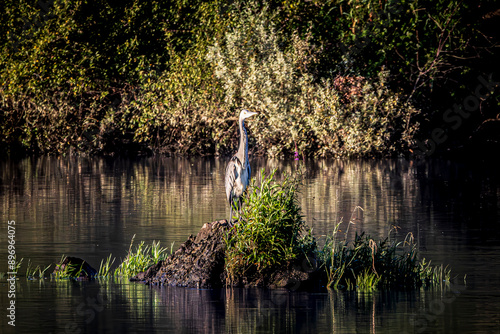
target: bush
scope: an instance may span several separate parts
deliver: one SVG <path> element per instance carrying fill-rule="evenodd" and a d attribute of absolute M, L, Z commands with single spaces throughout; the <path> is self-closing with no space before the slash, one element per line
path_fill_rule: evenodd
<path fill-rule="evenodd" d="M 382 71 L 374 79 L 359 77 L 352 81 L 340 76 L 323 78 L 319 82 L 310 72 L 318 58 L 319 51 L 312 46 L 310 33 L 302 39 L 296 34 L 292 34 L 287 48 L 283 34 L 278 31 L 273 22 L 273 15 L 267 7 L 257 9 L 249 5 L 240 12 L 235 27 L 227 32 L 222 44 L 217 42 L 209 51 L 207 58 L 214 64 L 215 74 L 221 83 L 225 92 L 225 104 L 231 108 L 246 106 L 250 109 L 259 112 L 261 116 L 249 124 L 259 149 L 272 156 L 293 152 L 296 146 L 300 152 L 318 156 L 345 155 L 365 156 L 377 154 L 393 154 L 409 148 L 419 125 L 411 121 L 420 112 L 406 101 L 404 95 L 391 91 L 388 87 L 388 71 Z"/>

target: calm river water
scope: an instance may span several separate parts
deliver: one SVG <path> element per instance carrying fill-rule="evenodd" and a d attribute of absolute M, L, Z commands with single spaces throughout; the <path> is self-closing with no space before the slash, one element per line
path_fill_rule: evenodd
<path fill-rule="evenodd" d="M 300 200 L 306 221 L 321 242 L 341 220 L 344 232 L 350 219 L 355 223 L 349 227 L 349 234 L 365 231 L 374 238 L 385 238 L 392 229 L 393 236 L 403 239 L 410 231 L 418 242 L 422 256 L 436 264 L 450 265 L 455 281 L 440 288 L 413 291 L 339 292 L 310 293 L 279 290 L 241 289 L 201 290 L 169 287 L 153 288 L 124 280 L 99 280 L 88 282 L 19 279 L 15 286 L 15 328 L 8 325 L 9 287 L 4 276 L 0 281 L 1 333 L 367 333 L 500 333 L 500 166 L 469 161 L 461 163 L 437 160 L 417 164 L 403 160 L 315 160 L 300 163 L 306 172 Z M 18 259 L 24 258 L 21 274 L 25 271 L 27 260 L 42 266 L 58 262 L 63 254 L 83 258 L 96 268 L 111 253 L 118 261 L 125 256 L 133 236 L 138 241 L 160 240 L 163 246 L 178 246 L 191 234 L 196 234 L 204 223 L 226 218 L 229 214 L 225 199 L 224 178 L 226 159 L 208 158 L 185 159 L 158 157 L 130 160 L 72 157 L 47 158 L 0 162 L 0 215 L 2 222 L 0 233 L 0 272 L 7 272 L 8 221 L 15 221 L 15 250 Z M 299 166 L 294 162 L 253 159 L 252 168 L 255 176 L 263 168 L 292 172 Z"/>

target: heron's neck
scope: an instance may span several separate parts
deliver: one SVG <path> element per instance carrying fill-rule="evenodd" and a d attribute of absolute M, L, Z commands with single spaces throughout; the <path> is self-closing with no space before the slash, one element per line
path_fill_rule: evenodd
<path fill-rule="evenodd" d="M 239 124 L 240 130 L 240 139 L 239 148 L 237 154 L 238 159 L 240 160 L 243 166 L 245 166 L 248 161 L 248 138 L 246 130 L 244 123 L 244 120 L 240 120 Z"/>

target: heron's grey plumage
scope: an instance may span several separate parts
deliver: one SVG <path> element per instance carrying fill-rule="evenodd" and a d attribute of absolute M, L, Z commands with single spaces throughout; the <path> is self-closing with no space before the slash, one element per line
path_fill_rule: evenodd
<path fill-rule="evenodd" d="M 234 201 L 237 200 L 239 210 L 241 206 L 241 197 L 249 183 L 251 175 L 251 171 L 248 156 L 248 137 L 244 122 L 245 119 L 258 113 L 254 112 L 250 112 L 247 110 L 242 110 L 239 117 L 239 123 L 240 139 L 238 151 L 231 159 L 228 164 L 226 169 L 225 184 L 226 196 L 230 206 L 230 222 L 232 218 L 232 206 Z"/>

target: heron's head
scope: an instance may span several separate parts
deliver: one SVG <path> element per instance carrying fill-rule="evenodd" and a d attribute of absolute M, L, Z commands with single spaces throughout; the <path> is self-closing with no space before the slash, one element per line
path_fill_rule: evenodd
<path fill-rule="evenodd" d="M 255 115 L 259 114 L 256 112 L 251 112 L 245 109 L 243 109 L 240 114 L 240 120 L 243 120 L 254 115 Z"/>

